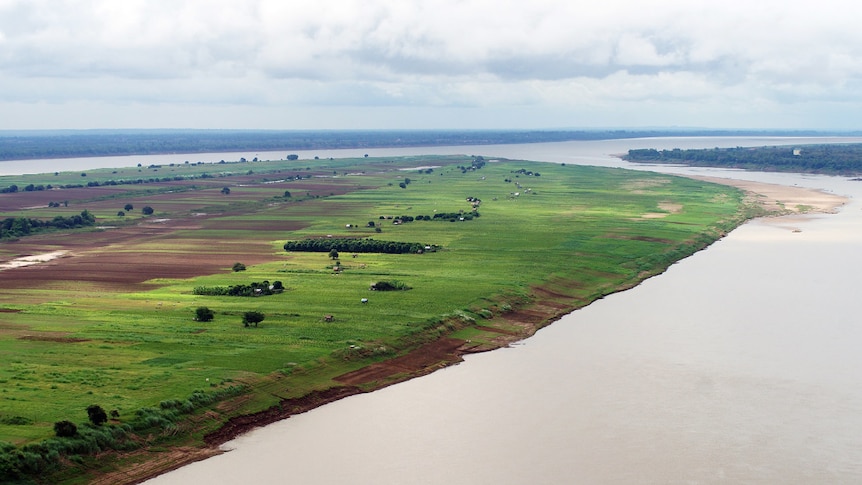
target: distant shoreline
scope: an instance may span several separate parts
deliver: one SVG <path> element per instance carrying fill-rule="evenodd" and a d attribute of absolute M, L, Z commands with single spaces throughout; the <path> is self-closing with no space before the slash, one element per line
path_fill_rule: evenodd
<path fill-rule="evenodd" d="M 279 131 L 257 130 L 56 130 L 34 131 L 0 131 L 0 161 L 120 156 L 143 156 L 244 151 L 283 151 L 379 148 L 402 148 L 536 143 L 666 137 L 777 136 L 786 137 L 861 136 L 859 132 L 792 131 L 770 130 L 639 130 L 635 129 L 579 130 L 353 130 Z"/>

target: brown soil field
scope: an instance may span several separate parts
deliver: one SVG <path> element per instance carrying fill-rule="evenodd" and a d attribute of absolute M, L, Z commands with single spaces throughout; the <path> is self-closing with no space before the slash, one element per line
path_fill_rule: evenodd
<path fill-rule="evenodd" d="M 144 282 L 157 278 L 186 278 L 225 271 L 238 261 L 248 264 L 256 264 L 274 260 L 270 237 L 237 239 L 216 243 L 189 235 L 191 230 L 205 227 L 207 217 L 188 217 L 160 221 L 146 220 L 135 225 L 101 231 L 79 232 L 73 237 L 64 237 L 63 233 L 43 234 L 3 244 L 7 255 L 0 258 L 1 263 L 26 255 L 35 255 L 61 250 L 69 251 L 59 258 L 28 266 L 3 270 L 0 280 L 0 289 L 45 288 L 62 287 L 66 282 L 90 283 L 105 291 L 130 291 L 143 288 Z M 242 231 L 269 232 L 275 230 L 267 220 L 256 225 L 251 222 L 243 224 Z M 167 244 L 173 249 L 169 252 L 150 249 L 147 245 L 158 241 L 160 246 Z M 295 230 L 295 226 L 281 225 L 280 230 Z"/>

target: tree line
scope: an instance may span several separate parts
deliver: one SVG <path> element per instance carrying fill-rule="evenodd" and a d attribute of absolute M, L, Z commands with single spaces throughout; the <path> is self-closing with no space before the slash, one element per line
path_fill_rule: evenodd
<path fill-rule="evenodd" d="M 0 222 L 0 239 L 15 238 L 22 237 L 39 232 L 54 229 L 70 229 L 91 226 L 95 224 L 95 216 L 86 209 L 78 215 L 67 217 L 58 215 L 49 220 L 44 220 L 21 217 L 7 218 Z"/>
<path fill-rule="evenodd" d="M 334 249 L 340 252 L 365 253 L 410 254 L 418 254 L 428 251 L 435 251 L 440 248 L 435 245 L 428 245 L 412 242 L 379 241 L 369 238 L 320 238 L 294 241 L 289 241 L 284 244 L 285 251 L 308 252 L 329 252 Z"/>
<path fill-rule="evenodd" d="M 193 289 L 193 294 L 207 296 L 226 296 L 249 297 L 266 296 L 284 292 L 284 287 L 282 281 L 275 281 L 271 284 L 267 279 L 262 282 L 253 282 L 249 284 L 245 284 L 226 286 L 198 286 Z"/>
<path fill-rule="evenodd" d="M 765 171 L 811 173 L 852 176 L 862 174 L 862 144 L 832 144 L 822 145 L 755 147 L 716 148 L 708 149 L 682 149 L 676 148 L 671 150 L 639 149 L 630 150 L 624 159 L 634 162 L 665 163 L 732 168 Z"/>
<path fill-rule="evenodd" d="M 763 131 L 741 130 L 728 131 L 700 130 L 675 131 L 669 130 L 520 130 L 401 130 L 383 131 L 361 130 L 338 131 L 270 131 L 226 130 L 127 130 L 83 131 L 65 130 L 60 131 L 14 131 L 0 132 L 0 160 L 79 157 L 117 155 L 147 155 L 173 153 L 186 153 L 300 150 L 353 148 L 512 144 L 582 140 L 620 139 L 666 136 L 821 135 L 829 133 L 810 131 Z M 850 135 L 845 132 L 835 134 Z"/>

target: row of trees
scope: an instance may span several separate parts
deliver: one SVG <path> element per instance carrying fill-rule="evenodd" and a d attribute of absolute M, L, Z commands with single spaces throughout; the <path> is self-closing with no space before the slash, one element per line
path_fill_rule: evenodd
<path fill-rule="evenodd" d="M 433 216 L 429 215 L 424 215 L 410 216 L 404 215 L 395 217 L 389 216 L 379 216 L 379 219 L 383 220 L 390 219 L 402 223 L 406 223 L 416 221 L 444 221 L 471 220 L 480 217 L 478 210 L 473 210 L 469 212 L 458 211 L 460 212 L 435 213 Z M 370 227 L 375 227 L 375 221 L 369 221 L 367 225 Z"/>
<path fill-rule="evenodd" d="M 245 284 L 226 286 L 198 286 L 193 289 L 193 294 L 205 296 L 226 296 L 249 297 L 266 296 L 281 293 L 285 290 L 281 281 L 275 281 L 271 284 L 266 280 L 260 282 L 253 282 L 249 284 Z"/>
<path fill-rule="evenodd" d="M 308 239 L 296 241 L 289 241 L 284 244 L 285 251 L 308 252 L 323 252 L 328 253 L 334 249 L 337 252 L 370 253 L 403 254 L 408 253 L 419 254 L 429 250 L 435 250 L 439 249 L 436 245 L 432 246 L 418 243 L 387 241 L 379 241 L 369 238 L 324 238 L 319 239 Z"/>
<path fill-rule="evenodd" d="M 95 224 L 95 216 L 86 209 L 78 215 L 67 217 L 57 215 L 52 220 L 43 220 L 21 217 L 7 218 L 0 222 L 0 239 L 23 237 L 32 234 L 52 229 L 70 229 L 91 226 Z"/>

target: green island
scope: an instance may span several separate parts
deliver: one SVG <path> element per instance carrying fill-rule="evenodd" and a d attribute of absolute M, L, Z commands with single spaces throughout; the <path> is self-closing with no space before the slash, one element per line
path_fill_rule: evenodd
<path fill-rule="evenodd" d="M 729 168 L 764 171 L 825 174 L 832 175 L 857 176 L 862 173 L 862 144 L 841 144 L 836 143 L 790 146 L 742 147 L 702 149 L 671 149 L 667 150 L 647 149 L 630 149 L 624 158 L 628 161 L 646 163 L 679 164 L 684 165 Z"/>
<path fill-rule="evenodd" d="M 271 422 L 351 394 L 367 392 L 456 363 L 466 353 L 492 350 L 526 337 L 570 311 L 664 271 L 669 265 L 702 249 L 763 210 L 734 187 L 648 172 L 513 160 L 487 160 L 478 155 L 174 164 L 0 177 L 0 203 L 0 217 L 7 228 L 0 251 L 0 483 L 129 483 L 219 452 L 215 446 L 251 427 Z M 59 227 L 26 223 L 31 220 L 67 220 L 85 212 L 95 223 Z"/>

